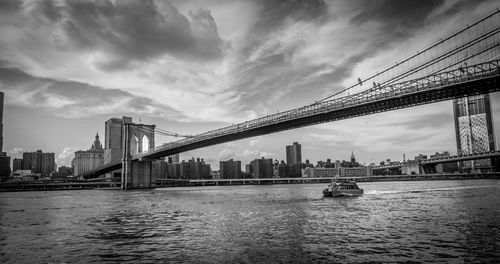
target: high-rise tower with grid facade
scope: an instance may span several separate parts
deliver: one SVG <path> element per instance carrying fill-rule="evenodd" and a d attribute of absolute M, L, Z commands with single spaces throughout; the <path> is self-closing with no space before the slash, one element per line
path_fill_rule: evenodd
<path fill-rule="evenodd" d="M 463 155 L 477 153 L 488 152 L 496 149 L 495 142 L 495 136 L 492 119 L 490 98 L 490 94 L 485 94 L 455 99 L 453 102 L 454 115 L 457 149 L 458 153 Z M 485 159 L 472 162 L 463 162 L 463 168 L 467 170 L 487 170 L 493 166 L 491 159 Z"/>

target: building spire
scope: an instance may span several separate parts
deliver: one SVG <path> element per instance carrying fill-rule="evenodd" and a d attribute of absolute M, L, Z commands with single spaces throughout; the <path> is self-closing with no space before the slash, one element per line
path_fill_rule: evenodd
<path fill-rule="evenodd" d="M 102 146 L 102 145 L 99 139 L 98 131 L 97 130 L 94 142 L 92 146 L 92 149 L 103 149 Z"/>

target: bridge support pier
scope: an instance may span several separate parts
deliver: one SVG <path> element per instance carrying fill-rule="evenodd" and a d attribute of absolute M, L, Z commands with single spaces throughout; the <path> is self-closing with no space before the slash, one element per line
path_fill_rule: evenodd
<path fill-rule="evenodd" d="M 152 161 L 148 160 L 147 161 L 141 160 L 123 160 L 122 179 L 122 189 L 131 189 L 156 188 L 156 176 L 154 170 L 152 168 Z"/>

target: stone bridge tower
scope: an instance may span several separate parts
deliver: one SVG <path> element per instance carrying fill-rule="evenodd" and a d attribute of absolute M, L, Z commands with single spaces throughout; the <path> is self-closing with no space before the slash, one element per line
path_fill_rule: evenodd
<path fill-rule="evenodd" d="M 155 144 L 155 136 L 154 138 L 155 125 L 138 124 L 130 122 L 124 122 L 122 132 L 122 148 L 123 154 L 122 163 L 122 189 L 137 188 L 151 188 L 155 186 L 155 177 L 152 171 L 152 164 L 151 160 L 132 160 L 133 156 L 147 152 L 149 150 L 154 148 Z"/>

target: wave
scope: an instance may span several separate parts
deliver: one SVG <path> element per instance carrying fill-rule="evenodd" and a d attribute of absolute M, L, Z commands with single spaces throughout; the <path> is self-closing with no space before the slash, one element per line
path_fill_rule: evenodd
<path fill-rule="evenodd" d="M 432 192 L 447 191 L 451 191 L 469 189 L 486 188 L 493 187 L 491 186 L 486 185 L 482 185 L 480 186 L 463 186 L 445 187 L 427 188 L 423 189 L 411 190 L 393 190 L 383 191 L 373 190 L 366 192 L 365 193 L 365 194 L 372 195 L 384 195 L 388 194 L 409 193 L 417 193 Z"/>

